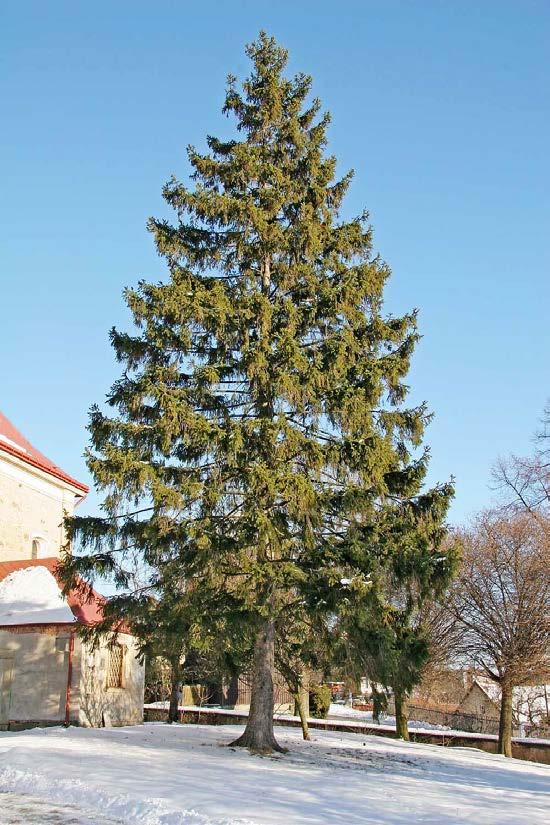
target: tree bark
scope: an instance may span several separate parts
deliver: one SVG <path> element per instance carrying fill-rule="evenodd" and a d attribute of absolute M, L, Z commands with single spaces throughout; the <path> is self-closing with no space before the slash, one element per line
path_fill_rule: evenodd
<path fill-rule="evenodd" d="M 513 686 L 505 682 L 501 683 L 501 701 L 499 727 L 498 749 L 498 753 L 508 757 L 512 757 L 512 710 Z"/>
<path fill-rule="evenodd" d="M 179 680 L 178 675 L 179 675 L 172 664 L 171 687 L 170 701 L 168 715 L 168 723 L 170 724 L 179 720 L 179 700 L 180 696 L 179 689 Z"/>
<path fill-rule="evenodd" d="M 407 703 L 407 699 L 405 695 L 399 691 L 394 692 L 396 727 L 396 732 L 397 738 L 407 741 L 409 741 L 408 720 Z"/>
<path fill-rule="evenodd" d="M 306 709 L 305 696 L 306 691 L 301 685 L 294 695 L 295 703 L 295 715 L 297 709 L 300 720 L 302 730 L 303 738 L 305 741 L 310 740 L 308 724 L 308 714 Z"/>
<path fill-rule="evenodd" d="M 268 754 L 273 751 L 286 752 L 275 740 L 273 725 L 274 701 L 273 674 L 274 664 L 275 630 L 273 620 L 266 620 L 258 632 L 255 644 L 252 680 L 252 693 L 248 721 L 244 732 L 231 746 L 247 747 L 254 753 Z"/>

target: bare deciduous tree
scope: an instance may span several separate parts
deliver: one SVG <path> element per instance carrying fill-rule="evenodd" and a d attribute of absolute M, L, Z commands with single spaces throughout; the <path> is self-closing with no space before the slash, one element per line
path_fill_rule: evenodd
<path fill-rule="evenodd" d="M 547 731 L 550 719 L 550 686 L 543 684 L 542 685 L 528 686 L 514 694 L 513 709 L 514 716 L 517 721 L 518 725 L 524 725 L 528 736 L 537 735 L 543 735 Z"/>
<path fill-rule="evenodd" d="M 453 699 L 457 701 L 462 697 L 464 691 L 461 671 L 459 667 L 462 663 L 459 653 L 463 635 L 463 630 L 453 611 L 449 609 L 447 593 L 437 601 L 431 601 L 425 604 L 422 610 L 421 620 L 427 634 L 429 649 L 429 657 L 422 670 L 420 683 L 414 693 L 425 701 L 433 701 L 435 697 L 440 701 L 449 702 Z"/>
<path fill-rule="evenodd" d="M 473 529 L 463 534 L 463 555 L 461 569 L 451 589 L 451 606 L 463 631 L 461 651 L 501 688 L 501 709 L 499 731 L 499 752 L 511 757 L 512 715 L 512 691 L 516 685 L 531 684 L 548 677 L 550 670 L 549 654 L 550 638 L 550 543 L 546 524 L 525 513 L 484 513 Z"/>
<path fill-rule="evenodd" d="M 528 457 L 511 456 L 507 459 L 500 459 L 495 466 L 493 473 L 497 488 L 502 495 L 505 508 L 522 511 L 539 518 L 550 517 L 550 402 L 544 410 L 541 428 L 536 436 L 536 448 L 534 454 Z"/>

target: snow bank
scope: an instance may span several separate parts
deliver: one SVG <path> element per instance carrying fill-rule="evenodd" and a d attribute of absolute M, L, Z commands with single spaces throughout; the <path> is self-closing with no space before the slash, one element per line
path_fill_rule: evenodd
<path fill-rule="evenodd" d="M 53 623 L 71 623 L 75 621 L 74 615 L 61 593 L 60 588 L 56 580 L 46 567 L 40 566 L 35 566 L 15 571 L 0 582 L 0 625 L 38 624 Z"/>
<path fill-rule="evenodd" d="M 73 805 L 81 809 L 101 811 L 102 819 L 142 825 L 256 825 L 248 820 L 224 819 L 212 819 L 193 810 L 170 811 L 164 800 L 154 799 L 133 799 L 130 795 L 104 792 L 80 780 L 71 780 L 47 779 L 39 774 L 8 768 L 0 769 L 0 792 L 9 792 L 32 796 Z"/>

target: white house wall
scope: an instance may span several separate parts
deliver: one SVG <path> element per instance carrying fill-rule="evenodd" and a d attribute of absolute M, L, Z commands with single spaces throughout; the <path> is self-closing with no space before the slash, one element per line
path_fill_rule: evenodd
<path fill-rule="evenodd" d="M 70 634 L 69 630 L 48 628 L 34 631 L 15 629 L 5 630 L 0 628 L 0 667 L 4 672 L 11 671 L 3 681 L 4 700 L 1 704 L 0 728 L 14 722 L 16 726 L 23 726 L 29 723 L 40 724 L 50 724 L 64 722 L 67 683 L 69 640 Z M 76 712 L 72 718 L 76 722 Z M 5 701 L 9 694 L 9 702 Z"/>
<path fill-rule="evenodd" d="M 22 628 L 0 629 L 0 729 L 65 723 L 70 632 L 68 628 L 45 627 L 40 629 Z M 72 662 L 72 673 L 70 697 L 70 723 L 85 726 L 120 725 L 141 723 L 143 716 L 144 668 L 135 657 L 136 648 L 133 638 L 126 634 L 120 634 L 119 642 L 125 646 L 122 688 L 106 688 L 108 649 L 105 645 L 94 652 L 75 635 Z"/>
<path fill-rule="evenodd" d="M 0 561 L 8 561 L 31 558 L 33 538 L 39 540 L 41 557 L 57 557 L 65 541 L 63 527 L 64 514 L 73 515 L 76 490 L 67 485 L 13 457 L 3 453 L 0 456 Z"/>

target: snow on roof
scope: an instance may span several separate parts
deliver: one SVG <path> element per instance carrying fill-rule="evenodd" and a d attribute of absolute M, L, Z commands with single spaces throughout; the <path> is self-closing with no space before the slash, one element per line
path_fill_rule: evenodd
<path fill-rule="evenodd" d="M 491 701 L 498 705 L 500 702 L 501 691 L 500 686 L 488 677 L 481 675 L 475 675 L 472 686 L 475 684 L 484 691 Z"/>
<path fill-rule="evenodd" d="M 50 571 L 45 566 L 33 566 L 11 572 L 0 584 L 0 625 L 45 624 L 73 623 L 75 618 L 66 600 L 62 595 L 58 583 Z"/>
<path fill-rule="evenodd" d="M 519 685 L 513 687 L 513 703 L 515 714 L 519 722 L 524 723 L 531 721 L 535 718 L 546 715 L 548 707 L 547 703 L 550 698 L 550 685 L 540 684 L 536 685 Z M 474 679 L 471 690 L 476 684 L 496 706 L 500 707 L 501 689 L 499 685 L 489 678 L 478 674 Z"/>
<path fill-rule="evenodd" d="M 103 619 L 103 606 L 106 600 L 101 595 L 91 588 L 69 590 L 66 599 L 66 603 L 72 614 L 69 622 L 75 620 L 81 624 L 92 625 Z M 60 594 L 61 588 L 57 575 L 58 559 L 53 557 L 36 560 L 19 560 L 7 562 L 0 562 L 0 588 L 4 581 L 16 572 L 37 567 L 45 569 L 51 575 Z M 37 619 L 35 613 L 31 619 L 19 617 L 18 621 L 5 621 L 4 616 L 0 615 L 0 626 L 8 624 L 41 624 L 56 623 L 56 618 Z M 3 607 L 0 602 L 0 612 Z M 65 601 L 64 597 L 60 597 Z"/>
<path fill-rule="evenodd" d="M 4 451 L 37 468 L 80 490 L 84 494 L 88 492 L 89 488 L 66 473 L 32 445 L 0 411 L 0 451 Z"/>

